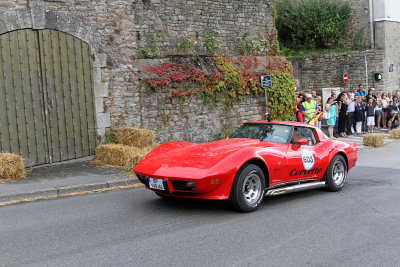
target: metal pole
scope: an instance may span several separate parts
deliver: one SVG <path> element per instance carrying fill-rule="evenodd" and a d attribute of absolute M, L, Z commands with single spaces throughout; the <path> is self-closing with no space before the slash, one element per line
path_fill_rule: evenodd
<path fill-rule="evenodd" d="M 374 49 L 373 48 L 375 47 L 374 36 L 374 32 L 373 15 L 373 0 L 369 0 L 369 7 L 370 23 L 370 43 L 371 41 L 370 48 Z"/>
<path fill-rule="evenodd" d="M 267 105 L 268 101 L 267 92 L 267 88 L 264 89 L 265 93 L 265 103 L 266 111 L 265 116 L 266 114 L 266 119 L 268 122 L 269 118 L 268 107 Z"/>
<path fill-rule="evenodd" d="M 367 51 L 364 51 L 364 56 L 365 66 L 366 82 L 366 86 L 367 92 L 369 88 L 368 77 L 368 70 L 367 55 Z"/>

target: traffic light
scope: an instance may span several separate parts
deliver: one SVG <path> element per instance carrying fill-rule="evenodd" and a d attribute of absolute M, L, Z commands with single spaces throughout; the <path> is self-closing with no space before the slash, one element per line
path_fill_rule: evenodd
<path fill-rule="evenodd" d="M 380 73 L 375 73 L 375 75 L 374 76 L 376 81 L 378 81 L 382 80 L 382 74 Z"/>

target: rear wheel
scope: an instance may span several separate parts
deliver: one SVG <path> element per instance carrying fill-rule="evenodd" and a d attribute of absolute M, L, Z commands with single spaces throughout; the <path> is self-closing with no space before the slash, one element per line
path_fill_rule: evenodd
<path fill-rule="evenodd" d="M 328 188 L 329 190 L 334 192 L 339 191 L 344 187 L 345 181 L 347 177 L 347 165 L 346 161 L 342 155 L 338 154 L 334 156 L 334 157 L 331 161 L 325 174 L 325 178 L 327 182 Z"/>
<path fill-rule="evenodd" d="M 262 171 L 257 165 L 251 164 L 245 164 L 239 171 L 236 175 L 231 190 L 229 200 L 228 200 L 233 208 L 236 210 L 244 212 L 250 212 L 256 210 L 263 199 L 265 194 L 265 179 L 264 175 Z"/>

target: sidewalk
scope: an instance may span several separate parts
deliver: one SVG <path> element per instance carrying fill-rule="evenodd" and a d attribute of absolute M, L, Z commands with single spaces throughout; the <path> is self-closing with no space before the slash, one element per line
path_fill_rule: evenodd
<path fill-rule="evenodd" d="M 336 140 L 347 141 L 356 143 L 358 151 L 362 151 L 362 150 L 374 148 L 372 147 L 363 145 L 363 135 L 357 135 L 353 134 L 353 135 L 346 137 L 340 137 L 336 138 Z M 390 137 L 389 133 L 383 131 L 381 132 L 376 131 L 375 133 L 381 133 L 385 134 L 384 145 L 387 145 L 392 143 L 396 141 L 397 139 L 390 138 Z"/>
<path fill-rule="evenodd" d="M 129 174 L 127 169 L 117 168 L 105 168 L 98 164 L 94 164 L 89 161 L 80 161 L 80 162 L 56 164 L 32 168 L 26 171 L 27 178 L 0 182 L 0 202 L 6 202 L 33 198 L 56 197 L 67 194 L 85 191 L 89 191 L 105 189 L 115 187 L 126 186 L 139 183 L 135 175 Z"/>

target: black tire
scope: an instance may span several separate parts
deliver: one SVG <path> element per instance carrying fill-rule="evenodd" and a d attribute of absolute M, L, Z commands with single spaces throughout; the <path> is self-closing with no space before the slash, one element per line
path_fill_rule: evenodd
<path fill-rule="evenodd" d="M 252 164 L 246 164 L 237 173 L 233 182 L 230 194 L 228 201 L 231 207 L 236 210 L 243 212 L 251 212 L 256 210 L 263 199 L 265 194 L 265 178 L 261 168 L 256 165 Z"/>
<path fill-rule="evenodd" d="M 326 181 L 328 186 L 328 190 L 334 192 L 340 191 L 343 187 L 345 183 L 347 176 L 347 165 L 346 161 L 342 155 L 338 154 L 333 157 L 333 158 L 330 163 L 324 177 Z"/>

